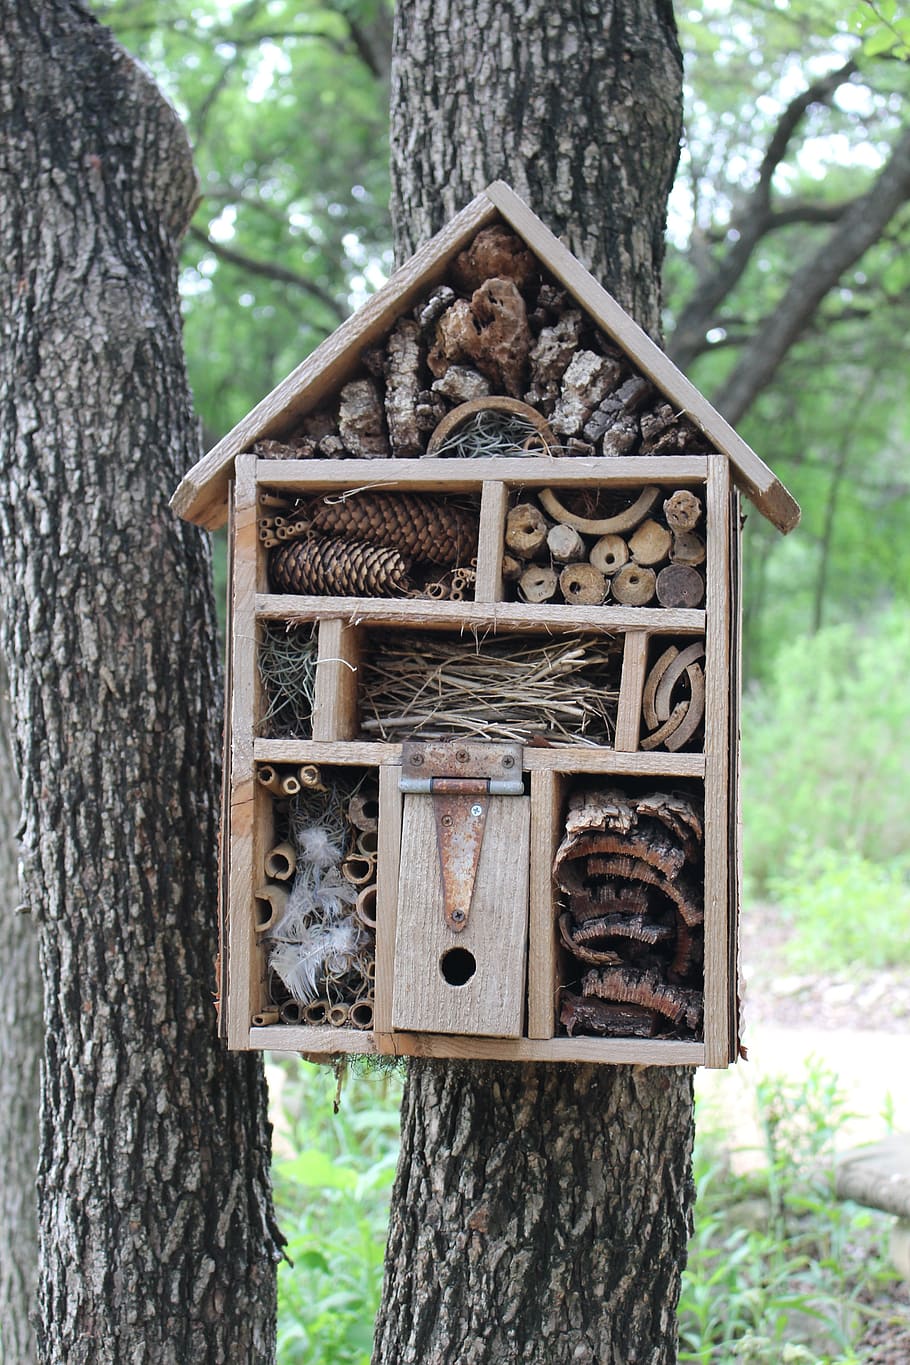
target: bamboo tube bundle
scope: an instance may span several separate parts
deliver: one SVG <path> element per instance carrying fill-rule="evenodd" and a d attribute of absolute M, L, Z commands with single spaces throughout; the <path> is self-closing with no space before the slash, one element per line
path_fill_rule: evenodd
<path fill-rule="evenodd" d="M 364 733 L 387 741 L 418 735 L 427 739 L 460 736 L 523 742 L 543 736 L 560 743 L 609 744 L 614 731 L 621 661 L 621 643 L 614 638 L 573 636 L 543 643 L 537 638 L 478 641 L 472 651 L 462 639 L 435 634 L 413 634 L 404 643 L 376 634 L 369 638 L 362 670 L 361 723 Z"/>

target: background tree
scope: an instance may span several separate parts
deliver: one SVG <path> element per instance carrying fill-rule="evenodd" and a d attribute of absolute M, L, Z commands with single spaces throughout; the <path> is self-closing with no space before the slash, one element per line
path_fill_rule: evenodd
<path fill-rule="evenodd" d="M 200 445 L 185 380 L 175 288 L 179 243 L 195 198 L 196 184 L 185 133 L 150 81 L 78 3 L 22 0 L 4 7 L 0 59 L 0 316 L 0 613 L 22 813 L 20 898 L 37 928 L 44 985 L 44 1059 L 39 1161 L 38 1359 L 57 1362 L 269 1360 L 274 1342 L 274 1258 L 262 1074 L 258 1058 L 227 1056 L 216 1041 L 211 997 L 219 703 L 214 619 L 207 540 L 171 516 L 167 496 Z M 4 1322 L 4 1353 L 20 1349 L 25 1326 Z"/>
<path fill-rule="evenodd" d="M 692 1077 L 690 1069 L 416 1062 L 410 1062 L 403 1109 L 401 1158 L 393 1198 L 384 1290 L 373 1360 L 389 1365 L 515 1361 L 668 1362 L 677 1358 L 675 1317 L 691 1204 Z M 401 0 L 396 12 L 392 89 L 392 207 L 398 258 L 405 258 L 490 180 L 506 178 L 651 334 L 659 329 L 659 286 L 667 199 L 679 151 L 682 67 L 671 8 L 660 0 L 624 0 L 606 9 L 580 1 L 555 7 L 518 0 L 491 7 L 472 0 Z"/>

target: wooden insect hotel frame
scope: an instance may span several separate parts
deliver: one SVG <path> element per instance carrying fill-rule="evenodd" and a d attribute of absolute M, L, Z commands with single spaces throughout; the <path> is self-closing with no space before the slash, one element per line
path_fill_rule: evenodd
<path fill-rule="evenodd" d="M 229 652 L 221 872 L 220 1019 L 229 1046 L 328 1055 L 347 1052 L 446 1057 L 725 1066 L 738 1056 L 737 933 L 739 894 L 738 751 L 740 490 L 784 533 L 796 524 L 800 509 L 772 473 L 507 185 L 497 182 L 477 197 L 190 472 L 172 499 L 177 513 L 210 529 L 230 522 Z"/>

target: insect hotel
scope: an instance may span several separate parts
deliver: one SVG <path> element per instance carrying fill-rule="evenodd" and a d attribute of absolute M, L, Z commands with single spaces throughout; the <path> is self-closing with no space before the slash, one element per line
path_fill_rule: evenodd
<path fill-rule="evenodd" d="M 221 877 L 220 1019 L 229 1047 L 302 1052 L 725 1066 L 737 1057 L 739 490 L 784 533 L 800 515 L 785 487 L 510 188 L 498 181 L 477 197 L 192 469 L 172 499 L 177 513 L 207 528 L 230 524 L 229 661 Z"/>

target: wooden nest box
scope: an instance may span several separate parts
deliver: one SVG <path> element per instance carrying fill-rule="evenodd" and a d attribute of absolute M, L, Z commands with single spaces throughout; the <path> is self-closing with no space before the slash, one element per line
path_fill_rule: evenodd
<path fill-rule="evenodd" d="M 477 197 L 189 472 L 172 499 L 177 513 L 209 529 L 230 522 L 230 633 L 222 862 L 221 1027 L 232 1049 L 723 1066 L 737 1057 L 739 491 L 784 533 L 796 525 L 800 509 L 772 473 L 510 188 L 498 181 Z"/>

